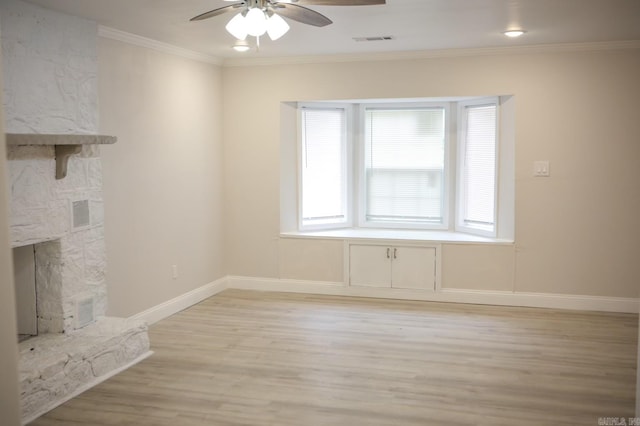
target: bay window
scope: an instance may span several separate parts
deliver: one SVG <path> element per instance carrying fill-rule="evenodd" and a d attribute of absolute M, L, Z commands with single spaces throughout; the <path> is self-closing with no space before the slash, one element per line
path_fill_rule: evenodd
<path fill-rule="evenodd" d="M 513 207 L 503 208 L 514 202 L 507 190 L 500 190 L 501 183 L 513 178 L 500 170 L 513 171 L 513 158 L 506 155 L 500 157 L 501 129 L 499 121 L 501 108 L 500 97 L 490 98 L 462 98 L 414 102 L 347 102 L 339 104 L 313 103 L 298 105 L 298 231 L 345 228 L 377 228 L 452 231 L 491 237 L 500 237 L 498 222 L 501 216 L 512 216 L 504 222 L 512 224 Z M 502 209 L 498 208 L 501 195 L 504 199 Z M 512 135 L 507 135 L 510 144 L 514 144 Z M 501 234 L 513 235 L 512 229 Z M 513 153 L 510 147 L 504 153 Z"/>

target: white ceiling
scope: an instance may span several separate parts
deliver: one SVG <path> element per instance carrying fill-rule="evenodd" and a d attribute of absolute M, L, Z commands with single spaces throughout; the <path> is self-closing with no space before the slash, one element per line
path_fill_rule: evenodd
<path fill-rule="evenodd" d="M 203 12 L 231 4 L 222 0 L 28 0 L 44 7 L 93 20 L 102 25 L 219 58 L 304 56 L 315 55 L 357 54 L 456 48 L 494 47 L 516 45 L 634 40 L 640 40 L 640 0 L 386 0 L 387 5 L 367 6 L 308 6 L 333 20 L 333 24 L 320 28 L 289 21 L 292 30 L 274 43 L 266 37 L 261 39 L 260 52 L 237 53 L 231 49 L 234 39 L 223 28 L 234 14 L 227 14 L 198 22 L 189 22 L 190 18 Z M 501 32 L 512 27 L 520 27 L 528 31 L 518 39 L 507 39 Z M 394 36 L 393 41 L 355 42 L 353 37 Z"/>

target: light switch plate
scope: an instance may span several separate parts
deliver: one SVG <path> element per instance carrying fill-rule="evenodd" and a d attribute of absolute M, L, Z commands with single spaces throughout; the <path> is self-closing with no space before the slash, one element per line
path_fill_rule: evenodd
<path fill-rule="evenodd" d="M 544 160 L 546 161 L 534 161 L 534 168 L 533 173 L 534 177 L 549 177 L 550 175 L 550 168 L 549 161 Z"/>

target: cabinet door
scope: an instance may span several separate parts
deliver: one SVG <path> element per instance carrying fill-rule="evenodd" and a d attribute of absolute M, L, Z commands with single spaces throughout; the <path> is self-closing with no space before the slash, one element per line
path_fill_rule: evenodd
<path fill-rule="evenodd" d="M 392 250 L 392 287 L 396 288 L 419 289 L 424 289 L 435 290 L 435 268 L 436 252 L 435 248 L 415 247 L 394 247 Z"/>
<path fill-rule="evenodd" d="M 356 286 L 379 287 L 391 287 L 391 261 L 390 257 L 391 251 L 387 246 L 365 245 L 350 245 L 350 252 L 349 270 L 350 274 L 350 285 Z"/>

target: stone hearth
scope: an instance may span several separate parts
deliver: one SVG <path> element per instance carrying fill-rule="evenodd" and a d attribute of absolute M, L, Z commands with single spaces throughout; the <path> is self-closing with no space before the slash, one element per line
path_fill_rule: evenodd
<path fill-rule="evenodd" d="M 104 317 L 81 330 L 68 334 L 44 334 L 20 343 L 20 380 L 23 421 L 28 422 L 36 418 L 65 401 L 124 369 L 149 355 L 149 343 L 146 326 L 143 322 L 116 318 Z"/>

